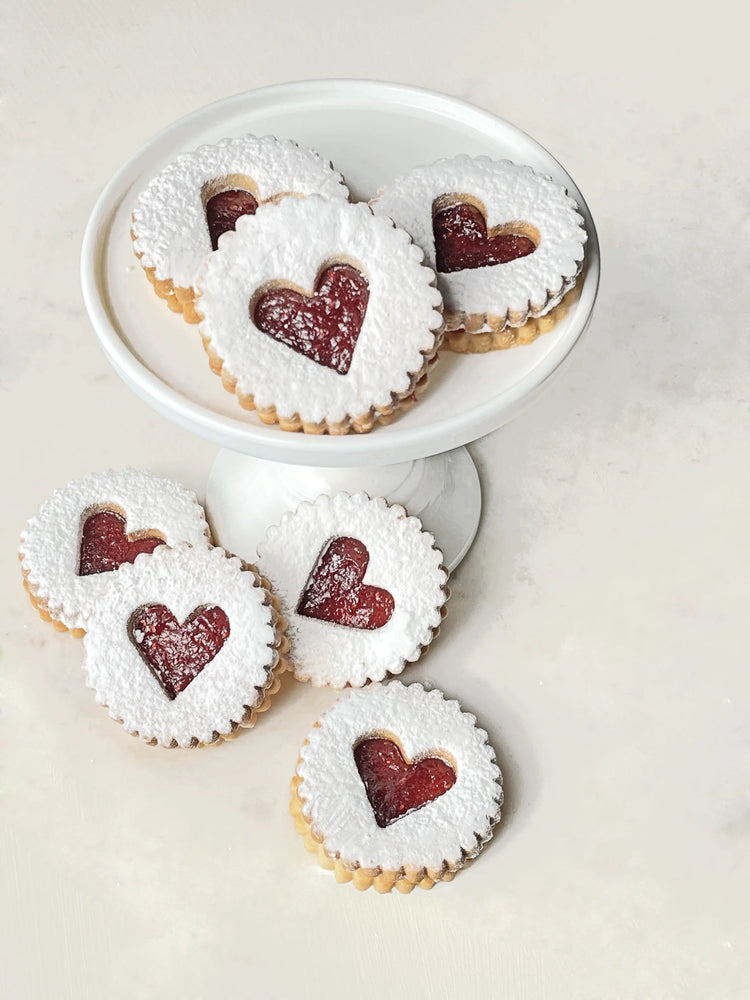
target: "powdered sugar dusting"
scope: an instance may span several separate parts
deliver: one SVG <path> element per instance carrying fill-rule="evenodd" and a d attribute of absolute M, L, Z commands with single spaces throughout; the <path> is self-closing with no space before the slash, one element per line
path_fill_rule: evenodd
<path fill-rule="evenodd" d="M 139 556 L 134 563 L 121 567 L 114 582 L 92 611 L 84 640 L 86 681 L 95 691 L 98 702 L 109 707 L 110 716 L 121 721 L 127 731 L 163 745 L 189 746 L 196 741 L 209 743 L 216 733 L 224 736 L 245 719 L 246 709 L 259 706 L 278 658 L 271 607 L 254 571 L 219 548 L 195 548 L 183 544 L 170 549 L 161 546 L 150 556 Z M 144 620 L 138 620 L 138 610 L 152 605 L 163 606 L 183 628 L 172 655 L 180 649 L 205 661 L 199 672 L 190 678 L 178 667 L 177 676 L 189 682 L 170 699 L 152 668 L 144 659 L 134 638 L 145 637 Z M 226 628 L 219 617 L 215 619 L 222 642 L 208 643 L 206 632 L 191 635 L 183 626 L 197 611 L 217 607 L 227 619 Z M 131 637 L 130 624 L 136 614 L 135 628 Z"/>
<path fill-rule="evenodd" d="M 441 622 L 441 610 L 447 598 L 447 572 L 442 565 L 442 555 L 417 518 L 407 516 L 403 508 L 389 505 L 381 498 L 372 499 L 362 493 L 352 496 L 342 492 L 332 497 L 322 496 L 285 514 L 278 525 L 270 528 L 258 551 L 258 568 L 271 582 L 287 621 L 295 675 L 316 685 L 361 686 L 369 680 L 380 680 L 388 673 L 400 673 L 408 663 L 417 659 Z M 387 590 L 393 599 L 393 611 L 384 626 L 376 628 L 355 628 L 301 615 L 297 609 L 315 566 L 330 540 L 344 536 L 356 539 L 366 547 L 369 559 L 362 583 Z"/>
<path fill-rule="evenodd" d="M 539 241 L 534 252 L 509 262 L 439 274 L 438 285 L 444 297 L 446 313 L 504 316 L 509 312 L 518 314 L 511 324 L 520 326 L 530 315 L 539 316 L 551 310 L 574 284 L 582 265 L 586 235 L 575 201 L 554 181 L 533 171 L 531 167 L 517 165 L 507 160 L 461 155 L 414 169 L 381 191 L 371 206 L 376 215 L 385 215 L 410 232 L 416 243 L 422 247 L 431 266 L 437 267 L 432 215 L 436 204 L 446 196 L 464 196 L 481 202 L 486 212 L 486 221 L 488 229 L 516 222 L 524 223 L 538 231 Z"/>
<path fill-rule="evenodd" d="M 502 806 L 502 777 L 485 732 L 477 727 L 475 718 L 435 689 L 427 693 L 419 683 L 405 686 L 396 680 L 386 685 L 377 684 L 345 694 L 309 733 L 297 770 L 301 780 L 299 791 L 305 817 L 329 854 L 350 864 L 395 871 L 406 866 L 439 868 L 445 861 L 454 866 L 473 856 L 491 836 Z M 408 760 L 435 753 L 450 760 L 455 768 L 456 782 L 442 795 L 384 827 L 379 827 L 356 764 L 353 747 L 365 737 L 378 734 L 396 738 Z"/>
<path fill-rule="evenodd" d="M 155 268 L 157 280 L 172 279 L 175 285 L 187 288 L 192 287 L 205 257 L 212 251 L 203 198 L 204 186 L 225 177 L 238 175 L 252 182 L 257 200 L 262 202 L 291 192 L 302 195 L 317 193 L 344 201 L 349 197 L 340 175 L 314 151 L 300 146 L 290 140 L 279 140 L 272 136 L 258 137 L 247 135 L 239 138 L 228 138 L 180 156 L 166 166 L 149 184 L 139 197 L 133 216 L 134 248 L 144 267 Z"/>

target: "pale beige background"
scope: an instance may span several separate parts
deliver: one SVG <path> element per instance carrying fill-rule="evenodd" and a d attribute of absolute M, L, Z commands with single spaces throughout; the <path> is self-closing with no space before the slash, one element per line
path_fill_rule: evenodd
<path fill-rule="evenodd" d="M 4 472 L 0 574 L 0 994 L 4 1000 L 245 997 L 506 997 L 515 1000 L 739 1000 L 750 995 L 750 685 L 747 647 L 748 525 L 748 104 L 745 40 L 739 5 L 720 0 L 692 16 L 687 5 L 635 0 L 614 10 L 602 1 L 519 3 L 292 2 L 283 5 L 29 0 L 4 10 L 0 20 L 2 259 L 0 398 Z M 287 815 L 287 786 L 301 739 L 333 695 L 290 684 L 255 731 L 218 750 L 185 754 L 148 749 L 113 725 L 81 681 L 81 645 L 41 624 L 21 589 L 15 553 L 21 525 L 53 488 L 95 469 L 129 464 L 154 468 L 202 492 L 216 449 L 154 415 L 112 373 L 93 336 L 79 293 L 78 258 L 83 227 L 98 191 L 123 160 L 168 122 L 216 98 L 270 83 L 321 76 L 391 79 L 446 91 L 495 111 L 535 136 L 561 160 L 588 198 L 602 241 L 603 283 L 591 334 L 556 383 L 527 415 L 472 447 L 483 478 L 485 506 L 478 542 L 455 575 L 449 620 L 429 659 L 409 672 L 461 697 L 491 732 L 508 780 L 506 819 L 480 862 L 451 885 L 402 899 L 340 888 L 306 855 Z"/>

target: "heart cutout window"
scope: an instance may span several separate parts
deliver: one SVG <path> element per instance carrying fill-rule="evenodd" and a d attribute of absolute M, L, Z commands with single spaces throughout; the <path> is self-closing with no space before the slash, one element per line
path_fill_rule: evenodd
<path fill-rule="evenodd" d="M 220 236 L 229 231 L 234 231 L 238 218 L 244 215 L 254 215 L 260 203 L 260 199 L 255 182 L 249 177 L 239 174 L 231 174 L 204 183 L 201 195 L 212 248 L 217 249 Z"/>
<path fill-rule="evenodd" d="M 346 375 L 349 371 L 366 312 L 369 299 L 369 283 L 360 269 L 347 262 L 336 262 L 324 267 L 318 276 L 312 293 L 281 282 L 274 282 L 256 292 L 250 303 L 250 318 L 258 329 L 305 357 L 342 375 Z"/>
<path fill-rule="evenodd" d="M 456 780 L 456 770 L 439 751 L 432 751 L 409 761 L 405 756 L 397 739 L 389 734 L 381 734 L 374 736 L 366 737 L 356 744 L 353 751 L 355 763 L 374 814 L 377 825 L 383 829 L 406 815 L 419 809 L 443 795 L 453 786 Z"/>
<path fill-rule="evenodd" d="M 142 531 L 130 534 L 126 530 L 126 518 L 123 512 L 112 507 L 99 507 L 83 515 L 79 553 L 78 576 L 85 576 L 114 571 L 125 563 L 132 563 L 139 554 L 153 552 L 156 547 L 165 543 L 165 539 L 160 532 L 153 530 Z"/>
<path fill-rule="evenodd" d="M 197 607 L 181 624 L 166 605 L 153 604 L 139 607 L 131 615 L 128 626 L 128 633 L 130 639 L 170 700 L 174 700 L 218 654 L 230 634 L 230 623 L 227 615 L 220 607 L 212 605 Z"/>
<path fill-rule="evenodd" d="M 433 230 L 437 270 L 441 273 L 451 273 L 462 270 L 474 269 L 506 263 L 533 254 L 540 241 L 540 234 L 534 226 L 522 221 L 510 221 L 488 229 L 486 208 L 480 200 L 465 194 L 444 194 L 433 202 Z"/>
<path fill-rule="evenodd" d="M 391 618 L 395 605 L 392 593 L 381 587 L 363 584 L 363 580 L 369 563 L 369 553 L 363 542 L 351 537 L 338 537 L 331 540 L 324 548 L 308 580 L 297 607 L 297 613 L 304 617 L 312 618 L 358 629 L 371 630 L 383 627 Z"/>

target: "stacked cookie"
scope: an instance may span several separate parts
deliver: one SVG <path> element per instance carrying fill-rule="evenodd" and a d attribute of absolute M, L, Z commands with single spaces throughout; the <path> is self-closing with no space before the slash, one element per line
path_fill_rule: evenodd
<path fill-rule="evenodd" d="M 28 524 L 21 538 L 20 557 L 25 587 L 42 617 L 84 639 L 84 673 L 98 700 L 125 729 L 149 743 L 171 747 L 213 744 L 252 724 L 279 687 L 288 646 L 284 620 L 267 585 L 255 568 L 212 544 L 206 517 L 194 494 L 178 484 L 144 471 L 128 469 L 87 476 L 55 492 Z"/>
<path fill-rule="evenodd" d="M 586 232 L 574 201 L 553 181 L 511 161 L 461 155 L 416 168 L 380 191 L 371 204 L 351 204 L 342 176 L 314 152 L 287 141 L 245 135 L 185 154 L 163 169 L 143 191 L 133 213 L 133 247 L 157 293 L 199 328 L 211 368 L 245 408 L 256 410 L 261 420 L 286 430 L 336 434 L 368 431 L 417 401 L 441 345 L 458 352 L 479 353 L 531 342 L 566 314 L 583 266 Z"/>

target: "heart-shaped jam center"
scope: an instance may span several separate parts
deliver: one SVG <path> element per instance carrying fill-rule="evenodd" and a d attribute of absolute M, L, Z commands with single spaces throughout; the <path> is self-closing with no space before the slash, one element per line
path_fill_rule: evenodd
<path fill-rule="evenodd" d="M 182 624 L 165 605 L 143 605 L 134 611 L 129 622 L 129 637 L 169 698 L 173 700 L 190 684 L 221 649 L 230 633 L 229 618 L 219 606 L 205 606 L 195 609 Z"/>
<path fill-rule="evenodd" d="M 343 375 L 348 372 L 365 315 L 369 298 L 369 285 L 363 274 L 352 265 L 338 263 L 325 268 L 319 276 L 312 296 L 288 287 L 272 287 L 262 293 L 251 307 L 251 318 L 258 329 L 320 365 L 330 368 Z"/>
<path fill-rule="evenodd" d="M 250 192 L 240 189 L 231 189 L 222 191 L 214 195 L 206 202 L 205 209 L 206 218 L 213 251 L 218 248 L 219 237 L 225 232 L 234 231 L 238 217 L 245 215 L 254 215 L 258 207 L 258 201 Z"/>
<path fill-rule="evenodd" d="M 397 743 L 385 737 L 373 737 L 362 740 L 354 749 L 354 759 L 377 823 L 380 828 L 386 827 L 403 816 L 418 809 L 446 793 L 455 783 L 456 775 L 452 766 L 442 757 L 422 757 L 412 762 L 405 759 Z"/>
<path fill-rule="evenodd" d="M 124 563 L 132 563 L 141 552 L 151 553 L 158 546 L 164 543 L 164 539 L 157 534 L 141 533 L 133 537 L 126 533 L 126 518 L 118 512 L 106 509 L 89 514 L 83 524 L 80 542 L 78 576 L 84 576 L 117 570 Z"/>
<path fill-rule="evenodd" d="M 529 255 L 535 251 L 537 245 L 529 237 L 517 232 L 509 231 L 508 227 L 500 227 L 488 233 L 485 215 L 477 206 L 468 202 L 462 202 L 437 209 L 433 217 L 433 228 L 436 256 L 436 265 L 438 272 L 447 273 L 505 263 Z"/>
<path fill-rule="evenodd" d="M 382 588 L 362 583 L 369 561 L 369 553 L 365 545 L 357 539 L 349 537 L 338 537 L 331 540 L 320 556 L 300 599 L 297 610 L 300 615 L 354 628 L 370 630 L 380 628 L 388 622 L 394 610 L 394 600 L 390 592 Z"/>

